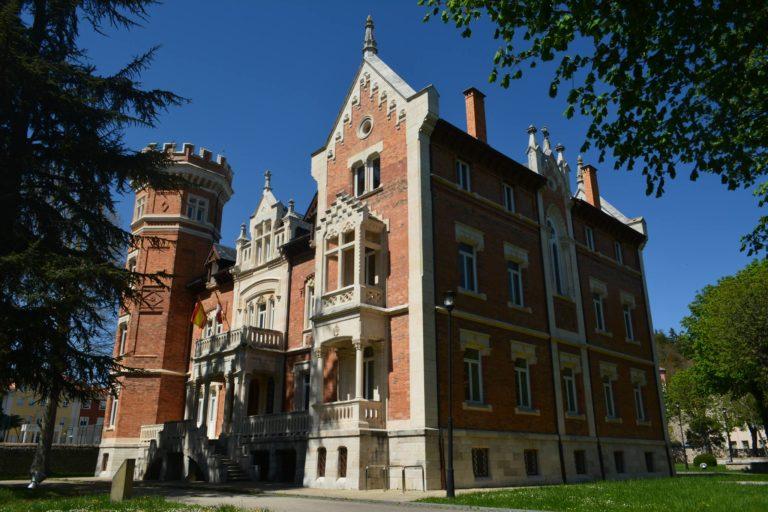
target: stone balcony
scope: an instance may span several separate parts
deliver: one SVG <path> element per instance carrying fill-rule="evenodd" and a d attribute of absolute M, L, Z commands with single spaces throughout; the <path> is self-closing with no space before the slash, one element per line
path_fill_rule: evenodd
<path fill-rule="evenodd" d="M 294 412 L 249 416 L 242 421 L 237 434 L 242 437 L 251 439 L 280 437 L 287 438 L 305 437 L 311 429 L 312 424 L 310 414 L 306 411 L 298 411 Z"/>
<path fill-rule="evenodd" d="M 362 304 L 383 307 L 385 300 L 384 294 L 381 288 L 374 286 L 356 284 L 348 286 L 329 292 L 322 296 L 320 303 L 320 309 L 323 314 L 331 313 L 339 310 L 357 307 Z"/>
<path fill-rule="evenodd" d="M 201 339 L 196 342 L 194 357 L 195 359 L 202 358 L 215 354 L 230 351 L 242 346 L 246 346 L 256 349 L 265 349 L 285 351 L 285 341 L 282 332 L 250 326 L 244 327 Z"/>
<path fill-rule="evenodd" d="M 328 429 L 385 428 L 386 425 L 383 402 L 364 399 L 349 400 L 315 405 L 318 413 L 321 428 Z"/>

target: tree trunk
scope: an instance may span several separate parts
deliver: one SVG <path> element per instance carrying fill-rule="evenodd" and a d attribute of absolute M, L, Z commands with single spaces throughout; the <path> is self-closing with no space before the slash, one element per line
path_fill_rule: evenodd
<path fill-rule="evenodd" d="M 766 397 L 763 390 L 756 387 L 752 390 L 752 394 L 756 402 L 756 407 L 760 416 L 765 436 L 768 440 L 768 408 L 765 401 Z"/>
<path fill-rule="evenodd" d="M 758 451 L 757 453 L 758 448 L 757 444 L 758 440 L 758 430 L 756 426 L 750 423 L 747 424 L 750 433 L 752 442 L 751 455 L 755 457 L 758 456 Z"/>
<path fill-rule="evenodd" d="M 33 488 L 43 481 L 50 474 L 50 454 L 53 441 L 57 410 L 60 396 L 60 388 L 58 384 L 54 384 L 47 401 L 43 418 L 40 435 L 35 452 L 30 470 L 31 480 L 30 487 Z"/>

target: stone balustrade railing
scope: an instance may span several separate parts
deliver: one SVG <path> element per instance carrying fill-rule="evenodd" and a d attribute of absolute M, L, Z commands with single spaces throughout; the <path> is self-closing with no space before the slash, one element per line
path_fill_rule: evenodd
<path fill-rule="evenodd" d="M 198 340 L 195 346 L 195 352 L 194 357 L 199 358 L 234 349 L 241 345 L 245 345 L 255 348 L 264 348 L 278 350 L 285 350 L 284 338 L 282 332 L 250 326 L 246 326 L 239 329 L 229 331 Z"/>
<path fill-rule="evenodd" d="M 264 437 L 293 437 L 304 436 L 311 430 L 311 419 L 307 411 L 298 411 L 296 412 L 249 416 L 241 423 L 239 435 L 253 438 Z"/>
<path fill-rule="evenodd" d="M 160 434 L 164 427 L 164 424 L 151 424 L 147 425 L 141 425 L 139 440 L 141 445 L 146 445 L 150 444 L 153 439 L 158 443 L 160 438 Z"/>
<path fill-rule="evenodd" d="M 324 428 L 356 428 L 360 427 L 379 428 L 385 428 L 385 422 L 383 402 L 359 399 L 345 401 L 328 403 L 317 406 L 321 425 Z"/>
<path fill-rule="evenodd" d="M 365 304 L 383 307 L 385 300 L 383 290 L 377 286 L 359 285 L 352 285 L 329 292 L 322 296 L 320 306 L 322 310 L 327 310 L 334 309 L 341 306 L 355 306 L 361 304 Z"/>

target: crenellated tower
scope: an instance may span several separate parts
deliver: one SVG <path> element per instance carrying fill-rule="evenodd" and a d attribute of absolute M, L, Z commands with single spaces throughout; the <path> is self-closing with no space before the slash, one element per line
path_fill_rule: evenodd
<path fill-rule="evenodd" d="M 136 191 L 130 228 L 132 233 L 140 237 L 137 246 L 130 248 L 125 265 L 146 274 L 164 274 L 162 283 L 147 280 L 140 285 L 140 301 L 125 307 L 120 313 L 115 341 L 114 354 L 125 367 L 142 369 L 141 373 L 126 372 L 120 379 L 121 389 L 117 398 L 111 398 L 108 403 L 97 472 L 112 473 L 127 458 L 134 457 L 139 444 L 141 426 L 183 419 L 186 374 L 188 370 L 191 331 L 190 316 L 196 297 L 187 285 L 200 274 L 213 244 L 219 242 L 223 207 L 233 193 L 232 186 L 233 171 L 222 155 L 214 159 L 211 152 L 203 147 L 196 154 L 194 145 L 185 142 L 179 152 L 174 143 L 167 143 L 159 150 L 156 144 L 149 144 L 145 151 L 164 151 L 174 163 L 164 171 L 183 177 L 190 185 L 176 190 L 157 190 L 145 188 Z"/>

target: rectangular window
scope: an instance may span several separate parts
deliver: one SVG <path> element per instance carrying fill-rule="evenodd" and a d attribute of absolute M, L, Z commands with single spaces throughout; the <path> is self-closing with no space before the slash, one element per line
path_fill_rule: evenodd
<path fill-rule="evenodd" d="M 617 417 L 616 413 L 613 390 L 613 386 L 612 381 L 608 378 L 603 379 L 603 387 L 605 403 L 606 413 L 606 418 L 615 418 Z"/>
<path fill-rule="evenodd" d="M 128 328 L 126 323 L 121 323 L 118 330 L 118 355 L 122 355 L 125 353 L 127 337 Z"/>
<path fill-rule="evenodd" d="M 146 196 L 141 196 L 136 199 L 135 209 L 134 220 L 137 220 L 142 217 L 144 212 L 146 199 Z"/>
<path fill-rule="evenodd" d="M 84 427 L 88 426 L 89 423 L 89 419 L 86 417 L 83 417 L 79 418 L 79 427 Z"/>
<path fill-rule="evenodd" d="M 366 248 L 365 251 L 365 266 L 366 284 L 370 286 L 375 286 L 378 284 L 377 273 L 377 253 L 374 249 Z"/>
<path fill-rule="evenodd" d="M 465 290 L 477 292 L 476 265 L 475 248 L 469 244 L 461 243 L 459 247 L 460 286 Z"/>
<path fill-rule="evenodd" d="M 475 478 L 487 478 L 490 476 L 489 465 L 489 450 L 486 448 L 472 448 L 472 457 L 473 473 Z"/>
<path fill-rule="evenodd" d="M 635 406 L 636 418 L 638 422 L 642 422 L 647 420 L 646 416 L 646 412 L 643 397 L 643 392 L 641 384 L 638 383 L 633 385 L 633 391 Z"/>
<path fill-rule="evenodd" d="M 380 171 L 380 158 L 376 158 L 370 161 L 371 172 L 372 190 L 374 190 L 379 187 L 381 182 Z"/>
<path fill-rule="evenodd" d="M 456 162 L 456 167 L 457 183 L 460 188 L 467 191 L 471 191 L 470 174 L 470 168 L 468 163 L 458 160 Z"/>
<path fill-rule="evenodd" d="M 654 453 L 652 452 L 645 452 L 644 457 L 645 455 L 645 460 L 646 470 L 649 474 L 655 472 L 655 466 Z"/>
<path fill-rule="evenodd" d="M 632 319 L 632 310 L 630 305 L 626 304 L 623 307 L 623 315 L 625 327 L 626 337 L 629 340 L 634 340 L 633 324 Z"/>
<path fill-rule="evenodd" d="M 337 477 L 340 478 L 346 478 L 347 472 L 347 448 L 343 446 L 338 448 L 338 459 L 337 466 L 338 464 Z"/>
<path fill-rule="evenodd" d="M 342 279 L 341 286 L 344 287 L 354 285 L 354 273 L 355 263 L 354 259 L 355 251 L 354 246 L 349 248 L 342 250 Z"/>
<path fill-rule="evenodd" d="M 115 397 L 112 402 L 112 405 L 109 418 L 109 425 L 113 427 L 115 426 L 118 407 L 119 401 L 118 397 Z"/>
<path fill-rule="evenodd" d="M 510 261 L 507 261 L 507 269 L 509 292 L 509 301 L 514 305 L 522 307 L 524 305 L 523 296 L 522 272 L 519 263 Z"/>
<path fill-rule="evenodd" d="M 528 476 L 535 476 L 539 475 L 538 454 L 537 450 L 532 449 L 530 450 L 524 450 L 524 459 L 526 474 Z"/>
<path fill-rule="evenodd" d="M 518 407 L 522 409 L 531 409 L 530 373 L 528 363 L 525 359 L 519 358 L 515 360 L 516 403 Z"/>
<path fill-rule="evenodd" d="M 368 400 L 374 400 L 375 378 L 375 365 L 374 352 L 372 347 L 365 347 L 364 352 L 363 378 L 364 390 L 364 398 Z"/>
<path fill-rule="evenodd" d="M 575 468 L 576 474 L 582 475 L 587 474 L 587 470 L 586 453 L 584 450 L 574 450 L 574 458 Z"/>
<path fill-rule="evenodd" d="M 482 403 L 483 399 L 482 388 L 482 366 L 481 357 L 479 351 L 475 349 L 467 348 L 464 355 L 465 387 L 465 401 L 475 403 Z"/>
<path fill-rule="evenodd" d="M 621 243 L 617 240 L 614 244 L 615 254 L 616 260 L 619 264 L 623 264 L 623 249 Z"/>
<path fill-rule="evenodd" d="M 593 293 L 593 303 L 595 315 L 596 329 L 605 333 L 606 329 L 604 313 L 604 304 L 603 297 L 597 293 Z"/>
<path fill-rule="evenodd" d="M 257 309 L 257 327 L 262 328 L 267 328 L 267 304 L 264 302 L 258 304 Z"/>
<path fill-rule="evenodd" d="M 359 196 L 365 193 L 365 165 L 361 164 L 354 169 L 354 187 L 355 195 Z"/>
<path fill-rule="evenodd" d="M 594 233 L 592 228 L 586 225 L 585 230 L 585 236 L 586 244 L 591 251 L 595 251 L 595 244 Z"/>
<path fill-rule="evenodd" d="M 575 379 L 573 369 L 567 367 L 563 372 L 563 378 L 565 391 L 566 405 L 566 410 L 567 414 L 572 415 L 578 414 L 578 406 L 576 382 Z"/>
<path fill-rule="evenodd" d="M 317 477 L 320 478 L 325 476 L 326 456 L 326 448 L 322 447 L 317 449 Z"/>
<path fill-rule="evenodd" d="M 624 455 L 623 451 L 614 451 L 614 461 L 616 473 L 620 474 L 625 472 Z"/>
<path fill-rule="evenodd" d="M 190 195 L 187 201 L 187 217 L 195 221 L 203 222 L 207 220 L 207 200 L 202 198 Z"/>
<path fill-rule="evenodd" d="M 515 212 L 515 208 L 514 189 L 513 187 L 507 184 L 503 184 L 503 196 L 504 206 L 507 211 L 511 212 Z"/>

